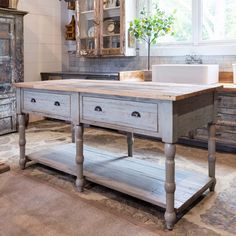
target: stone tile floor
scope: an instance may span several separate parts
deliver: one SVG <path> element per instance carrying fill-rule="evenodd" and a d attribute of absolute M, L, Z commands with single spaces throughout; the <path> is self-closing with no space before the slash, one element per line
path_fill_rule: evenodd
<path fill-rule="evenodd" d="M 205 196 L 179 220 L 174 229 L 170 234 L 173 235 L 189 236 L 191 235 L 195 236 L 236 235 L 236 155 L 227 153 L 217 153 L 217 168 L 216 166 L 217 183 L 215 192 Z M 164 234 L 168 234 L 164 226 L 163 211 L 152 205 L 120 193 L 92 183 L 87 183 L 85 192 L 81 194 L 76 192 L 73 185 L 74 181 L 73 177 L 51 169 L 38 164 L 34 164 L 29 166 L 23 173 L 24 175 L 31 176 L 47 183 L 73 193 L 97 206 L 119 215 L 152 231 L 163 231 Z M 61 122 L 47 121 L 32 123 L 27 130 L 27 152 L 40 150 L 41 148 L 62 143 L 67 143 L 71 141 L 70 129 L 70 125 Z M 89 128 L 85 130 L 85 144 L 91 146 L 95 146 L 102 149 L 117 152 L 122 154 L 126 154 L 126 137 L 118 133 L 105 131 L 101 129 Z M 197 171 L 201 173 L 207 173 L 207 150 L 199 149 L 178 145 L 176 159 L 176 168 L 180 168 Z M 163 145 L 161 142 L 135 138 L 134 153 L 136 158 L 145 159 L 151 162 L 164 164 Z M 18 167 L 18 134 L 14 133 L 8 135 L 0 136 L 0 160 L 11 165 L 11 171 L 17 172 L 21 172 Z"/>

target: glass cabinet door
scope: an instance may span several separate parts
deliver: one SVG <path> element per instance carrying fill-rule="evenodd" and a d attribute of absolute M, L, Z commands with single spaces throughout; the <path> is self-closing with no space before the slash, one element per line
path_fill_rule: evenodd
<path fill-rule="evenodd" d="M 123 54 L 124 46 L 123 44 L 124 40 L 123 30 L 124 22 L 123 23 L 124 17 L 121 15 L 123 11 L 123 15 L 124 13 L 124 0 L 100 0 L 100 13 L 101 17 L 100 28 L 100 39 L 101 51 L 101 55 L 121 55 Z"/>
<path fill-rule="evenodd" d="M 1 94 L 11 92 L 12 88 L 10 85 L 13 81 L 13 59 L 14 61 L 12 47 L 13 49 L 13 41 L 14 37 L 12 33 L 14 30 L 14 22 L 12 19 L 4 18 L 0 18 L 0 69 L 0 92 Z"/>
<path fill-rule="evenodd" d="M 78 38 L 79 42 L 79 51 L 80 55 L 85 56 L 97 56 L 98 54 L 99 33 L 98 29 L 99 25 L 98 17 L 99 11 L 99 1 L 97 0 L 79 0 L 78 10 L 77 8 L 78 13 L 77 17 L 78 17 L 79 30 L 77 38 Z"/>

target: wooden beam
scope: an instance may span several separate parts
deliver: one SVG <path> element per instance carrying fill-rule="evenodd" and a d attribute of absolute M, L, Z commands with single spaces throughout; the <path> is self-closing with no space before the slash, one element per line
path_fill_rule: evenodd
<path fill-rule="evenodd" d="M 10 167 L 7 165 L 3 163 L 0 163 L 0 174 L 10 170 Z"/>

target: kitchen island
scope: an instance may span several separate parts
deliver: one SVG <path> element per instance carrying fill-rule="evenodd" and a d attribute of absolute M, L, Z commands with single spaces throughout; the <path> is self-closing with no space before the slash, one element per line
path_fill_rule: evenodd
<path fill-rule="evenodd" d="M 148 82 L 91 81 L 87 80 L 56 80 L 52 81 L 20 83 L 15 84 L 17 91 L 17 110 L 19 121 L 20 168 L 24 169 L 28 161 L 33 160 L 77 177 L 76 184 L 78 191 L 83 191 L 84 177 L 88 180 L 128 194 L 166 209 L 165 214 L 166 225 L 168 229 L 172 229 L 176 221 L 176 215 L 182 212 L 207 190 L 213 191 L 216 183 L 215 166 L 215 92 L 221 86 L 217 85 L 205 86 L 177 84 L 168 84 Z M 83 141 L 84 124 L 108 128 L 160 138 L 165 144 L 165 150 L 166 162 L 165 166 L 157 166 L 152 163 L 131 157 L 107 152 L 84 146 Z M 32 153 L 26 154 L 25 117 L 29 112 L 48 117 L 71 121 L 75 127 L 75 144 L 62 145 Z M 180 137 L 185 135 L 190 131 L 203 126 L 208 123 L 208 131 L 209 135 L 208 146 L 209 153 L 208 158 L 209 175 L 183 170 L 175 170 L 175 163 L 176 143 Z"/>

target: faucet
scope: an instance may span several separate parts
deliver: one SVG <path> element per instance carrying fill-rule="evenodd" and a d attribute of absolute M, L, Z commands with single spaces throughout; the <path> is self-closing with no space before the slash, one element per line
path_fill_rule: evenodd
<path fill-rule="evenodd" d="M 194 54 L 190 54 L 192 55 L 186 55 L 185 59 L 185 63 L 188 64 L 202 64 L 203 63 L 201 57 Z"/>

